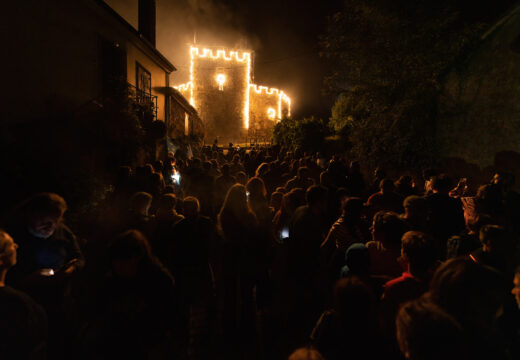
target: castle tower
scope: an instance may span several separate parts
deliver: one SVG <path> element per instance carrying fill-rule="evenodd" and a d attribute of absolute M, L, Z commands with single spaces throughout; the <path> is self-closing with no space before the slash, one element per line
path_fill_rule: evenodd
<path fill-rule="evenodd" d="M 211 142 L 217 137 L 221 145 L 229 142 L 238 143 L 255 136 L 258 132 L 268 134 L 276 122 L 286 115 L 290 116 L 290 99 L 282 90 L 251 84 L 251 51 L 233 51 L 222 49 L 199 48 L 192 46 L 190 50 L 190 82 L 176 87 L 197 111 L 205 126 L 205 132 L 206 142 Z"/>
<path fill-rule="evenodd" d="M 217 137 L 221 144 L 232 142 L 236 143 L 244 139 L 249 123 L 249 89 L 251 65 L 251 56 L 250 52 L 203 49 L 191 46 L 190 51 L 191 60 L 190 67 L 190 91 L 187 97 L 192 105 L 197 109 L 206 126 L 206 138 L 210 141 Z"/>

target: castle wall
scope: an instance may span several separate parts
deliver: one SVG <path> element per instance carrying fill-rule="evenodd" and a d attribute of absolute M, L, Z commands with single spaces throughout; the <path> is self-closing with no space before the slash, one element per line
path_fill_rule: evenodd
<path fill-rule="evenodd" d="M 191 60 L 190 67 L 190 82 L 175 87 L 183 95 L 198 112 L 205 126 L 206 142 L 212 142 L 217 137 L 220 144 L 243 142 L 252 136 L 256 136 L 259 130 L 264 138 L 279 120 L 285 116 L 290 116 L 290 100 L 281 90 L 250 84 L 251 64 L 251 56 L 250 52 L 203 49 L 192 47 L 190 51 Z"/>

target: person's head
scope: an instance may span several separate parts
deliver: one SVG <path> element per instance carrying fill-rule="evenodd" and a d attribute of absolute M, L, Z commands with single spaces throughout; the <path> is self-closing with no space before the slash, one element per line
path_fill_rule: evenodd
<path fill-rule="evenodd" d="M 265 162 L 264 162 L 260 164 L 256 170 L 255 175 L 255 177 L 261 177 L 265 175 L 269 169 L 269 164 Z"/>
<path fill-rule="evenodd" d="M 320 185 L 329 188 L 333 186 L 332 177 L 329 171 L 325 170 L 320 173 Z"/>
<path fill-rule="evenodd" d="M 192 218 L 197 216 L 199 214 L 200 210 L 200 206 L 199 202 L 197 198 L 192 196 L 189 196 L 183 199 L 183 206 L 184 216 L 188 218 Z"/>
<path fill-rule="evenodd" d="M 67 205 L 64 199 L 60 195 L 53 193 L 39 193 L 28 199 L 23 205 L 26 211 L 27 229 L 33 236 L 44 239 L 52 236 L 62 219 L 64 214 L 67 209 Z"/>
<path fill-rule="evenodd" d="M 436 251 L 434 241 L 430 235 L 416 231 L 408 231 L 402 236 L 401 245 L 401 258 L 405 263 L 409 265 L 409 269 L 412 275 L 420 277 L 424 275 L 434 266 L 436 259 Z"/>
<path fill-rule="evenodd" d="M 349 197 L 343 202 L 342 213 L 343 211 L 343 216 L 348 218 L 351 219 L 360 219 L 363 209 L 364 205 L 362 199 L 357 197 Z"/>
<path fill-rule="evenodd" d="M 383 194 L 388 194 L 393 192 L 395 188 L 394 186 L 394 182 L 390 179 L 386 178 L 381 180 L 379 185 L 380 191 Z"/>
<path fill-rule="evenodd" d="M 402 175 L 404 176 L 400 176 L 396 183 L 396 188 L 401 191 L 404 192 L 409 191 L 413 189 L 413 180 L 411 176 L 409 175 Z"/>
<path fill-rule="evenodd" d="M 507 238 L 507 234 L 504 228 L 500 226 L 488 224 L 482 227 L 479 232 L 479 239 L 482 245 L 483 251 L 489 253 L 500 255 L 504 255 L 509 248 L 509 239 Z"/>
<path fill-rule="evenodd" d="M 147 177 L 151 176 L 154 172 L 155 171 L 152 165 L 153 164 L 148 163 L 144 165 L 143 170 L 144 173 L 146 177 Z"/>
<path fill-rule="evenodd" d="M 249 193 L 250 199 L 261 199 L 259 198 L 266 199 L 267 197 L 267 193 L 263 180 L 259 177 L 252 177 L 247 183 L 246 188 Z"/>
<path fill-rule="evenodd" d="M 515 182 L 515 178 L 514 174 L 507 172 L 498 172 L 494 174 L 494 175 L 491 182 L 492 184 L 499 185 L 504 191 L 508 191 L 509 190 L 514 186 Z"/>
<path fill-rule="evenodd" d="M 468 258 L 461 257 L 448 260 L 437 269 L 430 283 L 429 295 L 433 301 L 454 317 L 466 329 L 481 332 L 487 332 L 492 328 L 501 311 L 505 285 L 501 276 L 496 270 L 476 263 Z"/>
<path fill-rule="evenodd" d="M 405 198 L 403 202 L 403 206 L 405 211 L 405 218 L 421 219 L 426 220 L 428 216 L 429 209 L 428 205 L 428 201 L 424 198 L 416 195 L 412 195 Z"/>
<path fill-rule="evenodd" d="M 164 179 L 161 173 L 157 172 L 155 172 L 150 175 L 150 185 L 151 185 L 153 189 L 155 194 L 159 194 L 163 191 L 165 186 Z"/>
<path fill-rule="evenodd" d="M 12 267 L 16 264 L 17 258 L 17 251 L 18 245 L 14 241 L 10 235 L 4 231 L 5 230 L 0 229 L 0 270 L 4 269 L 8 269 Z"/>
<path fill-rule="evenodd" d="M 289 214 L 293 214 L 296 209 L 300 206 L 305 205 L 305 192 L 300 188 L 295 188 L 289 192 L 284 194 L 282 199 L 282 203 L 281 207 L 283 211 Z"/>
<path fill-rule="evenodd" d="M 158 211 L 174 211 L 177 204 L 177 199 L 175 195 L 173 194 L 163 194 L 159 200 L 158 207 Z"/>
<path fill-rule="evenodd" d="M 149 193 L 143 192 L 137 192 L 132 195 L 132 196 L 130 200 L 130 209 L 136 213 L 143 215 L 148 215 L 148 212 L 152 202 L 152 197 Z"/>
<path fill-rule="evenodd" d="M 511 292 L 514 296 L 518 307 L 520 310 L 520 267 L 517 267 L 515 271 L 515 273 L 513 281 L 513 288 L 511 291 Z"/>
<path fill-rule="evenodd" d="M 377 167 L 374 171 L 374 175 L 375 179 L 382 179 L 386 177 L 386 172 L 383 168 L 379 167 Z"/>
<path fill-rule="evenodd" d="M 475 200 L 478 213 L 482 213 L 487 214 L 492 216 L 497 214 L 502 211 L 502 195 L 501 190 L 499 186 L 494 184 L 488 184 L 480 186 L 478 189 Z"/>
<path fill-rule="evenodd" d="M 235 174 L 236 179 L 237 183 L 244 185 L 247 183 L 247 176 L 245 172 L 241 171 L 240 171 Z"/>
<path fill-rule="evenodd" d="M 359 161 L 351 161 L 349 170 L 351 174 L 359 174 L 361 172 L 360 165 Z"/>
<path fill-rule="evenodd" d="M 157 160 L 153 162 L 153 167 L 156 172 L 162 172 L 164 167 L 163 161 L 161 160 Z"/>
<path fill-rule="evenodd" d="M 320 213 L 326 211 L 327 201 L 327 190 L 323 187 L 319 185 L 313 185 L 307 189 L 306 194 L 306 200 L 309 207 Z"/>
<path fill-rule="evenodd" d="M 440 307 L 425 297 L 422 297 L 406 303 L 400 307 L 396 317 L 396 330 L 397 340 L 400 350 L 406 359 L 415 360 L 426 360 L 449 359 L 454 360 L 464 358 L 464 348 L 463 333 L 461 328 L 457 321 Z"/>
<path fill-rule="evenodd" d="M 282 202 L 282 201 L 284 194 L 281 192 L 274 192 L 271 194 L 270 203 L 270 207 L 271 207 L 276 211 L 278 211 L 280 209 Z"/>
<path fill-rule="evenodd" d="M 334 198 L 335 204 L 339 205 L 339 209 L 342 213 L 345 203 L 349 198 L 350 193 L 346 188 L 340 187 L 335 191 Z"/>
<path fill-rule="evenodd" d="M 229 176 L 230 170 L 229 165 L 227 164 L 223 164 L 221 168 L 221 172 L 223 176 Z"/>
<path fill-rule="evenodd" d="M 373 240 L 381 242 L 385 247 L 400 248 L 401 244 L 401 238 L 405 231 L 405 226 L 403 222 L 396 213 L 385 211 L 379 211 L 373 216 L 372 231 L 372 236 Z"/>
<path fill-rule="evenodd" d="M 451 178 L 450 178 L 445 174 L 440 174 L 440 175 L 433 177 L 431 185 L 433 192 L 443 194 L 448 194 L 451 189 L 452 189 L 453 185 Z"/>
<path fill-rule="evenodd" d="M 372 294 L 370 290 L 358 277 L 353 275 L 339 279 L 335 284 L 333 292 L 334 296 L 334 307 L 339 314 L 341 319 L 350 327 L 353 327 L 366 325 L 372 314 L 374 302 Z"/>
<path fill-rule="evenodd" d="M 342 276 L 351 275 L 364 276 L 369 274 L 370 262 L 370 254 L 368 248 L 364 244 L 360 243 L 354 243 L 346 250 L 345 255 L 345 265 L 347 266 L 342 269 Z"/>
<path fill-rule="evenodd" d="M 305 179 L 309 177 L 310 172 L 308 168 L 303 166 L 301 167 L 299 167 L 297 171 L 297 177 L 303 179 Z"/>
<path fill-rule="evenodd" d="M 319 351 L 313 348 L 309 347 L 303 347 L 297 349 L 289 356 L 288 360 L 325 360 L 325 359 L 319 352 Z"/>
<path fill-rule="evenodd" d="M 250 212 L 247 200 L 247 191 L 245 186 L 240 184 L 235 184 L 229 189 L 227 193 L 220 212 L 221 214 L 225 212 L 231 214 L 236 218 L 241 218 L 246 213 Z"/>
<path fill-rule="evenodd" d="M 116 185 L 126 185 L 129 181 L 130 180 L 132 175 L 132 171 L 131 167 L 127 166 L 120 166 L 118 172 L 116 181 Z"/>
<path fill-rule="evenodd" d="M 150 246 L 145 236 L 139 230 L 129 230 L 119 234 L 109 247 L 109 256 L 110 264 L 115 275 L 121 278 L 131 279 L 135 277 L 145 264 L 154 262 Z"/>
<path fill-rule="evenodd" d="M 439 175 L 439 171 L 437 169 L 429 168 L 428 169 L 424 169 L 422 172 L 422 176 L 424 181 L 424 188 L 426 193 L 429 193 L 432 189 L 432 180 L 435 176 Z"/>

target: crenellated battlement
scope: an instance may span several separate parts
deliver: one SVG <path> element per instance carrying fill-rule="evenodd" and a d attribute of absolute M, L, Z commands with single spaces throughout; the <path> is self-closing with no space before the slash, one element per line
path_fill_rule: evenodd
<path fill-rule="evenodd" d="M 254 84 L 250 84 L 250 89 L 253 89 L 257 94 L 261 94 L 263 93 L 267 95 L 274 95 L 279 96 L 281 95 L 279 94 L 284 92 L 276 88 L 270 88 L 266 86 L 261 86 Z"/>
<path fill-rule="evenodd" d="M 201 117 L 208 125 L 211 136 L 238 137 L 239 132 L 249 129 L 250 115 L 253 120 L 254 129 L 258 129 L 258 126 L 265 127 L 266 122 L 270 123 L 281 120 L 285 113 L 290 116 L 291 104 L 289 97 L 281 90 L 251 83 L 251 72 L 253 52 L 247 51 L 226 49 L 221 47 L 204 47 L 190 46 L 189 82 L 174 87 L 188 99 L 190 104 L 199 111 Z M 239 113 L 236 109 L 240 109 Z"/>
<path fill-rule="evenodd" d="M 181 92 L 184 92 L 190 90 L 192 85 L 191 81 L 184 84 L 176 85 L 178 86 L 173 86 L 175 89 Z"/>
<path fill-rule="evenodd" d="M 234 61 L 242 63 L 251 61 L 251 53 L 244 51 L 228 51 L 224 49 L 220 49 L 214 50 L 206 48 L 200 48 L 191 46 L 190 49 L 190 53 L 192 60 L 196 57 L 201 58 L 209 58 L 215 60 L 221 59 L 227 61 Z"/>

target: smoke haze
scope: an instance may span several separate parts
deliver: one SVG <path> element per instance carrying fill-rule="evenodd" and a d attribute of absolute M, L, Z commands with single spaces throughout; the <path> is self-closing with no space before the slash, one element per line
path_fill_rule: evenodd
<path fill-rule="evenodd" d="M 341 1 L 323 1 L 310 4 L 294 0 L 280 2 L 275 0 L 255 1 L 223 0 L 219 1 L 207 0 L 157 0 L 157 48 L 178 70 L 171 75 L 170 84 L 175 85 L 188 81 L 189 73 L 189 44 L 195 43 L 206 46 L 222 46 L 239 49 L 249 49 L 254 51 L 254 83 L 282 89 L 291 97 L 294 117 L 299 118 L 304 116 L 315 115 L 319 117 L 329 117 L 332 100 L 321 95 L 322 81 L 324 69 L 318 55 L 318 35 L 324 31 L 326 16 L 336 8 Z M 138 0 L 104 0 L 136 29 L 138 23 L 137 14 Z"/>

